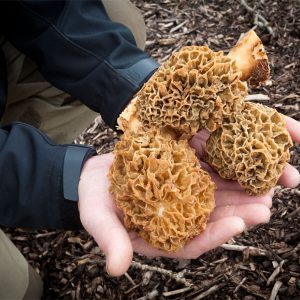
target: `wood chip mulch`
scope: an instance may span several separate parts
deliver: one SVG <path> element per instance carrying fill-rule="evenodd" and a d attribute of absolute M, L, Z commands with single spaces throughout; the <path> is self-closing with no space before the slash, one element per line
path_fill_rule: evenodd
<path fill-rule="evenodd" d="M 269 223 L 249 229 L 224 246 L 209 252 L 194 260 L 174 260 L 162 258 L 151 258 L 135 255 L 133 263 L 126 275 L 118 278 L 112 278 L 107 275 L 103 267 L 105 262 L 103 255 L 91 237 L 86 232 L 38 231 L 30 232 L 19 229 L 5 229 L 14 242 L 43 278 L 45 285 L 44 299 L 132 299 L 140 300 L 153 299 L 241 299 L 300 300 L 300 187 L 292 189 L 277 187 L 272 208 L 272 217 Z M 151 56 L 161 62 L 165 61 L 172 52 L 186 45 L 206 44 L 213 49 L 227 51 L 237 40 L 242 33 L 254 28 L 262 38 L 269 56 L 272 73 L 271 79 L 265 87 L 249 91 L 253 96 L 252 100 L 268 105 L 300 121 L 300 2 L 296 0 L 285 1 L 257 0 L 253 1 L 215 0 L 211 1 L 201 0 L 180 1 L 171 0 L 149 1 L 135 0 L 144 15 L 148 31 L 146 50 Z M 111 151 L 118 138 L 98 117 L 91 126 L 76 139 L 76 143 L 86 143 L 95 146 L 100 154 Z M 300 146 L 296 144 L 292 151 L 291 163 L 300 170 Z"/>

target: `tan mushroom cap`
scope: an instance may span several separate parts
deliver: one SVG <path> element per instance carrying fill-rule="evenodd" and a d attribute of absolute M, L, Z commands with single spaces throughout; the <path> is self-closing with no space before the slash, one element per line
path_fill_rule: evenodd
<path fill-rule="evenodd" d="M 254 103 L 246 102 L 243 111 L 232 115 L 224 120 L 223 126 L 219 129 L 211 134 L 206 145 L 206 160 L 219 174 L 223 178 L 236 180 L 244 187 L 246 192 L 251 195 L 261 195 L 267 193 L 271 188 L 275 186 L 282 172 L 290 157 L 289 149 L 292 145 L 291 139 L 285 125 L 284 117 L 275 110 L 266 106 Z"/>
<path fill-rule="evenodd" d="M 164 63 L 144 86 L 137 96 L 137 113 L 139 121 L 147 128 L 169 126 L 190 137 L 202 129 L 213 131 L 220 127 L 224 116 L 234 111 L 241 109 L 243 100 L 247 94 L 247 86 L 239 78 L 239 72 L 234 61 L 227 57 L 222 51 L 214 52 L 206 46 L 191 46 L 184 47 L 179 51 L 172 54 L 169 60 Z"/>
<path fill-rule="evenodd" d="M 115 160 L 110 171 L 111 191 L 115 196 L 117 204 L 122 210 L 124 214 L 124 221 L 127 228 L 135 231 L 148 242 L 157 248 L 170 252 L 174 252 L 183 247 L 185 243 L 205 229 L 208 218 L 214 207 L 214 192 L 215 186 L 207 173 L 200 166 L 194 150 L 189 147 L 186 140 L 176 140 L 171 132 L 162 132 L 158 130 L 151 130 L 145 133 L 140 133 L 134 136 L 125 133 L 115 147 Z"/>

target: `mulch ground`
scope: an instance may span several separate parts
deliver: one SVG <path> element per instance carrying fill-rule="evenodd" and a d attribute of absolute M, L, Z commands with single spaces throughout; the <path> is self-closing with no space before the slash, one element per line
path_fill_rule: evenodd
<path fill-rule="evenodd" d="M 30 232 L 18 229 L 6 231 L 25 256 L 44 279 L 45 287 L 44 299 L 198 299 L 269 299 L 300 300 L 300 188 L 290 189 L 277 187 L 272 210 L 272 217 L 269 224 L 257 226 L 238 236 L 230 243 L 233 247 L 226 248 L 221 247 L 209 252 L 194 260 L 174 260 L 162 258 L 151 258 L 135 255 L 133 263 L 127 274 L 118 278 L 111 278 L 104 272 L 104 258 L 99 249 L 90 236 L 84 232 L 40 231 Z M 254 100 L 275 108 L 285 114 L 300 120 L 300 4 L 299 0 L 289 1 L 238 1 L 174 0 L 148 1 L 136 0 L 136 4 L 143 12 L 148 30 L 146 51 L 154 58 L 161 62 L 168 58 L 171 53 L 185 45 L 206 44 L 212 49 L 227 51 L 237 40 L 242 33 L 254 28 L 263 41 L 269 56 L 271 69 L 271 79 L 265 87 L 249 91 L 255 95 Z M 75 142 L 93 144 L 101 154 L 111 151 L 118 136 L 105 126 L 99 117 Z M 291 163 L 300 170 L 300 146 L 296 144 L 292 151 Z"/>

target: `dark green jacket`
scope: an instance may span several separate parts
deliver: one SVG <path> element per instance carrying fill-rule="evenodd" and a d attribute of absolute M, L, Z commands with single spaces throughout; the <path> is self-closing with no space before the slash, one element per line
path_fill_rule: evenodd
<path fill-rule="evenodd" d="M 36 61 L 44 77 L 56 87 L 69 93 L 100 114 L 106 123 L 112 127 L 116 126 L 116 119 L 133 96 L 159 65 L 137 47 L 133 35 L 125 26 L 110 21 L 100 0 L 90 1 L 36 1 L 0 1 L 0 28 L 9 41 L 17 48 Z M 95 150 L 87 146 L 65 145 L 56 145 L 40 131 L 26 124 L 16 123 L 0 129 L 0 225 L 10 227 L 75 229 L 80 227 L 76 201 L 78 183 L 81 169 L 86 159 L 95 154 Z M 6 90 L 5 57 L 1 53 L 0 58 L 0 118 L 5 112 Z"/>

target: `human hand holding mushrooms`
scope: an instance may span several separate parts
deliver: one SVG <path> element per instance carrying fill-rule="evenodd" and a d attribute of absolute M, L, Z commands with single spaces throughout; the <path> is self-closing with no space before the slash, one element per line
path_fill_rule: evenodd
<path fill-rule="evenodd" d="M 269 221 L 274 186 L 278 183 L 288 187 L 296 187 L 300 181 L 300 176 L 297 170 L 288 163 L 292 141 L 300 142 L 300 123 L 266 106 L 246 101 L 248 85 L 259 85 L 266 81 L 269 75 L 268 60 L 261 41 L 253 31 L 249 31 L 226 56 L 222 51 L 214 52 L 206 46 L 188 46 L 173 54 L 155 73 L 138 93 L 118 119 L 118 124 L 123 133 L 112 154 L 101 155 L 88 160 L 83 168 L 79 185 L 79 208 L 81 221 L 86 230 L 92 235 L 106 256 L 106 268 L 111 276 L 123 275 L 129 267 L 134 252 L 150 256 L 162 256 L 174 258 L 194 258 L 222 244 L 243 231 L 245 227 Z"/>

